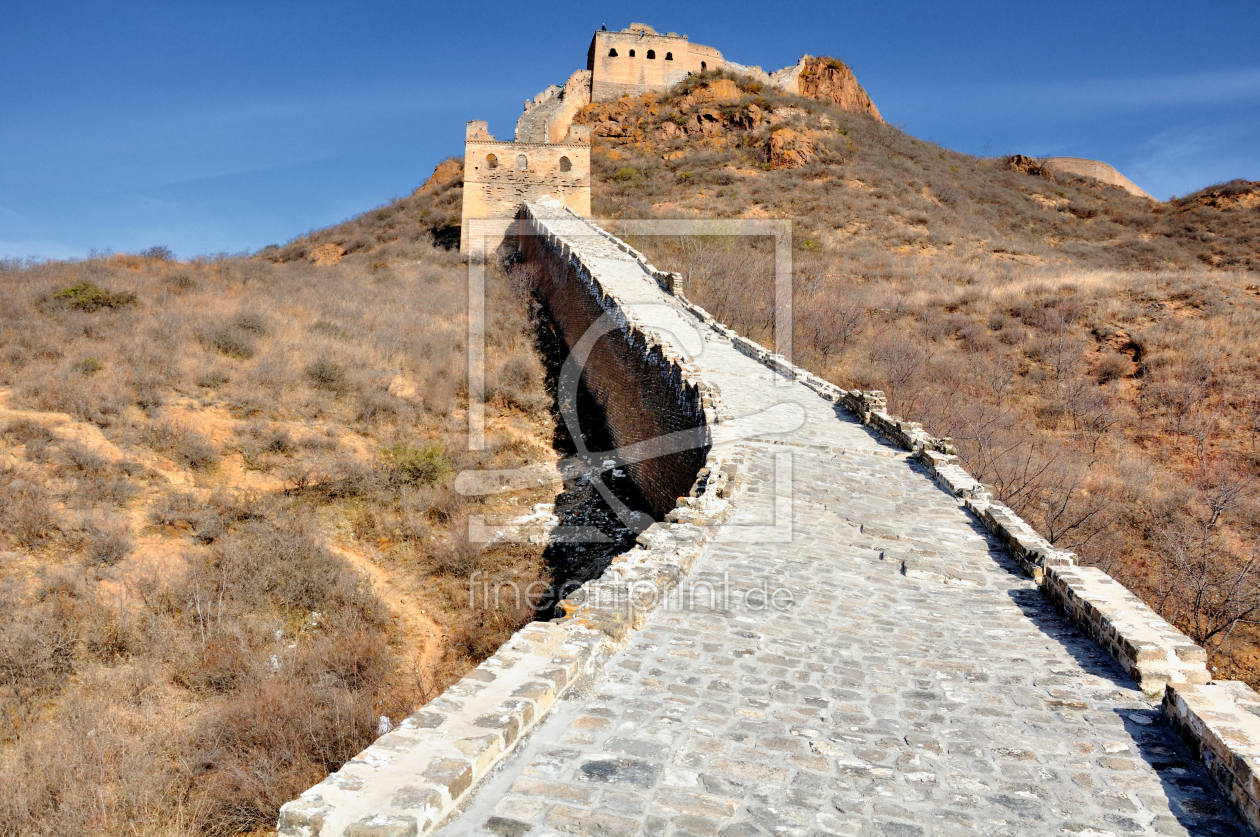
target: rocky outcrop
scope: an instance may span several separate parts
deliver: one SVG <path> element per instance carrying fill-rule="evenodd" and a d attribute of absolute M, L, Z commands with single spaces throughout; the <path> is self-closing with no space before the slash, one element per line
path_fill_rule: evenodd
<path fill-rule="evenodd" d="M 1181 201 L 1180 204 L 1207 207 L 1220 210 L 1250 209 L 1254 210 L 1260 208 L 1260 181 L 1254 182 L 1243 180 L 1235 180 L 1220 185 L 1209 187 L 1193 195 L 1187 200 Z"/>
<path fill-rule="evenodd" d="M 744 93 L 735 82 L 729 79 L 718 79 L 696 87 L 680 99 L 678 105 L 680 109 L 686 109 L 705 104 L 715 104 L 737 102 L 743 97 Z"/>
<path fill-rule="evenodd" d="M 1046 169 L 1040 160 L 1020 154 L 1016 154 L 1006 158 L 1005 162 L 1009 170 L 1016 172 L 1044 178 L 1055 183 L 1053 173 Z"/>
<path fill-rule="evenodd" d="M 455 184 L 454 181 L 462 179 L 463 169 L 463 160 L 453 157 L 444 160 L 436 166 L 433 173 L 417 191 L 417 194 L 426 194 L 441 190 Z"/>
<path fill-rule="evenodd" d="M 848 66 L 837 59 L 824 56 L 816 58 L 805 54 L 797 64 L 771 74 L 770 85 L 784 91 L 833 105 L 847 112 L 864 113 L 881 122 L 882 118 L 876 106 Z"/>
<path fill-rule="evenodd" d="M 337 264 L 344 258 L 348 251 L 336 243 L 325 243 L 312 248 L 308 254 L 307 259 L 317 266 L 325 266 Z"/>
<path fill-rule="evenodd" d="M 807 136 L 789 128 L 776 130 L 771 136 L 768 149 L 769 161 L 773 169 L 788 169 L 802 167 L 817 160 L 817 154 L 814 142 Z"/>

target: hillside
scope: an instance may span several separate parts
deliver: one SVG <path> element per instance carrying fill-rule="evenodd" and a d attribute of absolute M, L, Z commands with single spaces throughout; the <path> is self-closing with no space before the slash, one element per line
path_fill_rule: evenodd
<path fill-rule="evenodd" d="M 969 469 L 1052 540 L 1110 571 L 1211 651 L 1220 673 L 1260 683 L 1260 568 L 1256 543 L 1260 361 L 1260 187 L 1240 180 L 1159 204 L 1097 181 L 1053 174 L 1027 158 L 985 159 L 949 151 L 870 118 L 717 74 L 692 78 L 672 92 L 587 106 L 576 120 L 595 126 L 593 213 L 602 218 L 786 217 L 794 221 L 794 359 L 842 386 L 885 390 L 893 410 L 957 441 Z M 643 237 L 634 240 L 660 266 L 683 273 L 689 295 L 721 320 L 759 340 L 773 343 L 772 252 L 762 239 Z"/>
<path fill-rule="evenodd" d="M 0 263 L 0 642 L 0 835 L 232 835 L 273 827 L 278 808 L 376 738 L 382 715 L 396 723 L 478 663 L 534 614 L 527 601 L 468 597 L 471 572 L 486 585 L 547 581 L 542 544 L 500 544 L 484 551 L 466 538 L 468 515 L 511 520 L 556 497 L 554 485 L 485 502 L 455 494 L 450 481 L 458 469 L 552 463 L 554 426 L 526 298 L 505 281 L 493 282 L 487 301 L 489 406 L 486 451 L 468 452 L 466 433 L 466 267 L 440 243 L 461 189 L 440 174 L 416 194 L 347 223 L 343 243 L 301 240 L 260 257 L 174 261 L 164 250 L 70 262 Z"/>
<path fill-rule="evenodd" d="M 802 238 L 855 264 L 889 253 L 960 258 L 995 256 L 999 261 L 1112 269 L 1188 268 L 1203 265 L 1260 269 L 1260 220 L 1245 208 L 1258 192 L 1255 184 L 1228 184 L 1166 204 L 1153 203 L 1093 180 L 1057 177 L 1026 158 L 1010 160 L 976 158 L 921 141 L 887 124 L 808 98 L 789 96 L 739 78 L 713 74 L 692 78 L 669 93 L 586 106 L 575 122 L 594 125 L 599 179 L 605 186 L 596 216 L 673 217 L 787 216 L 798 222 Z"/>

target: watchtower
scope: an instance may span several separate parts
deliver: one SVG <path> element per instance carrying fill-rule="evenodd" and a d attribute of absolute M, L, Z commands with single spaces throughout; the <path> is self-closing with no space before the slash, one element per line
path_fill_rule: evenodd
<path fill-rule="evenodd" d="M 633 23 L 627 28 L 619 31 L 596 31 L 588 52 L 588 70 L 592 72 L 591 101 L 610 101 L 624 94 L 637 95 L 650 91 L 665 91 L 691 74 L 724 67 L 723 57 L 717 49 L 691 43 L 686 35 L 672 32 L 660 34 L 647 24 Z"/>
<path fill-rule="evenodd" d="M 485 121 L 475 120 L 467 123 L 465 144 L 461 250 L 495 249 L 501 241 L 471 242 L 469 221 L 475 219 L 513 219 L 524 202 L 550 196 L 586 218 L 591 214 L 590 156 L 591 144 L 590 125 L 573 125 L 563 141 L 552 143 L 523 143 L 499 141 L 491 134 Z"/>

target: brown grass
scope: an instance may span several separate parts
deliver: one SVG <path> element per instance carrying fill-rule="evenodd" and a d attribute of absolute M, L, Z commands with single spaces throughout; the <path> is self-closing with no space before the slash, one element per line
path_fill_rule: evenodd
<path fill-rule="evenodd" d="M 468 514 L 506 517 L 555 493 L 544 490 L 487 504 L 451 491 L 452 473 L 468 467 L 510 467 L 554 458 L 543 371 L 533 349 L 527 303 L 506 282 L 490 283 L 488 364 L 497 389 L 490 405 L 487 451 L 466 451 L 465 270 L 457 254 L 433 245 L 432 225 L 450 226 L 445 210 L 460 203 L 458 181 L 391 204 L 319 236 L 343 239 L 348 258 L 320 268 L 304 260 L 307 238 L 254 258 L 213 258 L 181 263 L 161 254 L 20 265 L 7 262 L 0 273 L 0 533 L 0 835 L 234 835 L 273 825 L 278 808 L 374 739 L 380 716 L 404 717 L 490 653 L 533 613 L 524 605 L 470 610 L 467 573 L 479 568 L 487 580 L 536 581 L 542 571 L 541 546 L 501 546 L 486 555 L 462 535 Z"/>

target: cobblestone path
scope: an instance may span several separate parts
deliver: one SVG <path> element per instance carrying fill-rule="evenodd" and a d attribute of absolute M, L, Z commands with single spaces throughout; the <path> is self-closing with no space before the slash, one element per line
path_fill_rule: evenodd
<path fill-rule="evenodd" d="M 1244 834 L 1229 806 L 1129 677 L 1050 605 L 979 525 L 914 462 L 800 384 L 774 384 L 770 370 L 741 354 L 715 332 L 705 332 L 702 348 L 689 339 L 696 363 L 738 417 L 789 399 L 804 407 L 805 425 L 783 436 L 739 442 L 750 482 L 737 496 L 726 531 L 697 562 L 678 602 L 661 608 L 586 690 L 569 696 L 481 788 L 463 814 L 439 832 L 444 835 L 751 835 Z M 616 292 L 632 302 L 636 280 L 645 305 L 662 301 L 655 287 L 614 263 L 626 259 L 598 241 L 581 245 L 588 264 L 607 255 L 601 282 L 626 281 Z M 643 310 L 641 319 L 680 328 L 681 312 Z"/>

